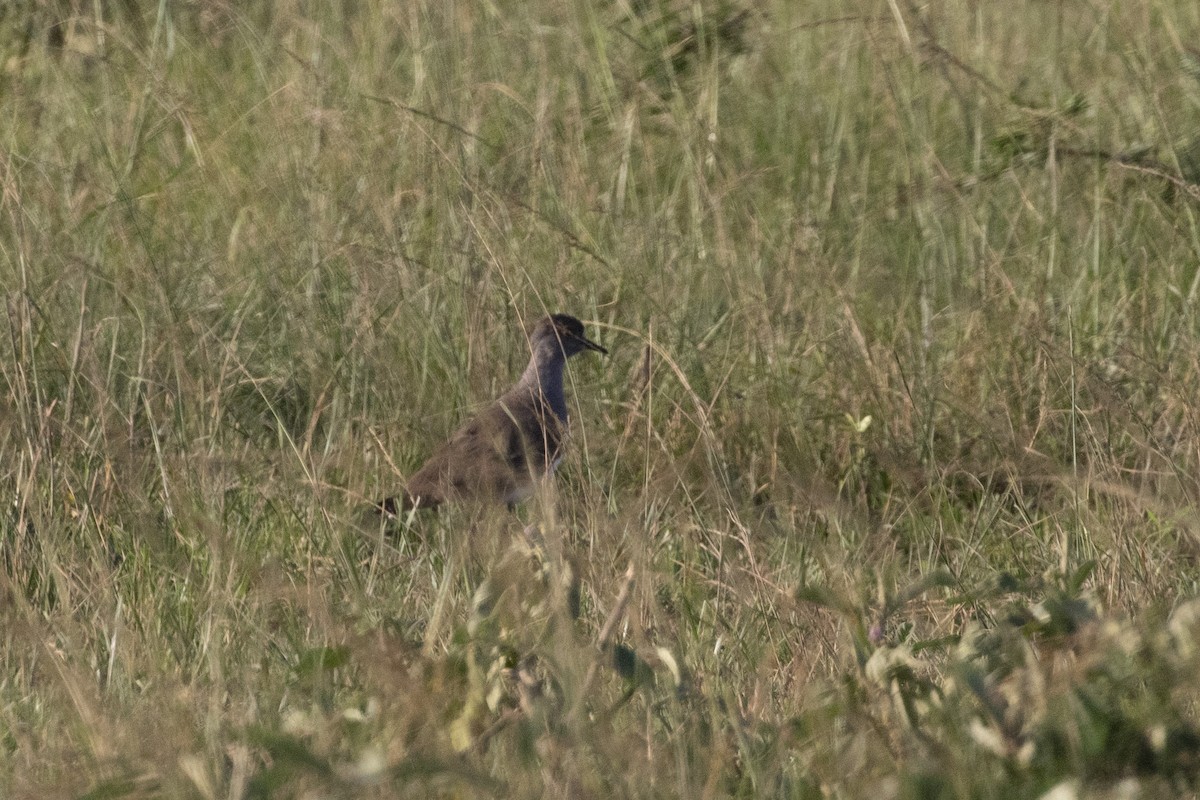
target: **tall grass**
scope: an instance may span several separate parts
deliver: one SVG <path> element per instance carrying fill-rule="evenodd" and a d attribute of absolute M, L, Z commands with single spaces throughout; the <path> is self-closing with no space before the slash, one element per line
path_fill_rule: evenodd
<path fill-rule="evenodd" d="M 0 794 L 16 797 L 614 796 L 983 797 L 1176 795 L 1195 791 L 1200 737 L 1195 711 L 1200 361 L 1200 115 L 1194 4 L 775 2 L 232 4 L 208 0 L 187 4 L 22 2 L 0 11 L 0 279 L 5 297 L 0 416 Z M 553 489 L 511 517 L 452 512 L 383 532 L 362 511 L 396 486 L 472 408 L 501 392 L 527 358 L 520 330 L 547 310 L 578 314 L 613 356 L 571 364 L 575 433 Z"/>

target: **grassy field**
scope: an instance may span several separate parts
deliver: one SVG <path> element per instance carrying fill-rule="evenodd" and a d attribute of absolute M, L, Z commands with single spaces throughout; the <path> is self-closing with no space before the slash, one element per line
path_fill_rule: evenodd
<path fill-rule="evenodd" d="M 620 797 L 1120 798 L 1189 796 L 1200 786 L 1200 321 L 1200 4 L 1183 0 L 956 2 L 787 0 L 274 3 L 23 0 L 0 7 L 0 383 L 0 796 L 17 798 Z M 511 516 L 453 511 L 382 531 L 363 508 L 398 487 L 448 431 L 517 376 L 528 355 L 521 331 L 547 310 L 576 314 L 613 354 L 572 361 L 573 445 L 553 487 Z M 581 587 L 581 615 L 569 614 L 570 575 Z"/>

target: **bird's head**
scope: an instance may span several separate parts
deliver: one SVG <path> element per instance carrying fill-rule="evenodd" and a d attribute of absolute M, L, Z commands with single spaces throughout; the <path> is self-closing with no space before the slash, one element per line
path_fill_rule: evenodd
<path fill-rule="evenodd" d="M 567 359 L 586 350 L 590 350 L 604 354 L 609 353 L 605 348 L 587 338 L 584 333 L 584 327 L 581 321 L 574 317 L 566 314 L 554 314 L 540 320 L 533 329 L 530 339 L 535 352 L 544 347 L 559 347 Z"/>

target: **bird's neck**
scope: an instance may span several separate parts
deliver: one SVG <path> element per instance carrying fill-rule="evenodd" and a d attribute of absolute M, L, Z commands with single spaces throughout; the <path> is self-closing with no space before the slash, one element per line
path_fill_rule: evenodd
<path fill-rule="evenodd" d="M 534 353 L 520 380 L 519 386 L 524 390 L 533 392 L 544 400 L 563 424 L 567 422 L 568 412 L 564 388 L 565 357 L 558 348 L 548 348 Z"/>

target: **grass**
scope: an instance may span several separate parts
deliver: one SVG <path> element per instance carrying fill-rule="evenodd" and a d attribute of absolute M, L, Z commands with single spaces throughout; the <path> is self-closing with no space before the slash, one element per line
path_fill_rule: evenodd
<path fill-rule="evenodd" d="M 1200 784 L 1198 587 L 1200 188 L 1195 4 L 725 2 L 240 4 L 184 4 L 22 2 L 0 11 L 0 280 L 5 298 L 0 411 L 0 795 L 15 797 L 615 796 L 620 797 L 1177 797 Z M 447 513 L 388 534 L 363 519 L 364 504 L 394 489 L 471 408 L 499 393 L 525 362 L 520 329 L 548 309 L 582 316 L 612 357 L 573 361 L 574 441 L 553 489 L 509 518 Z M 582 591 L 579 619 L 568 613 L 572 574 Z"/>

